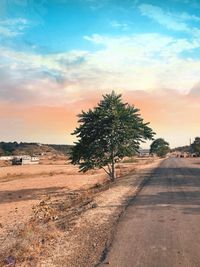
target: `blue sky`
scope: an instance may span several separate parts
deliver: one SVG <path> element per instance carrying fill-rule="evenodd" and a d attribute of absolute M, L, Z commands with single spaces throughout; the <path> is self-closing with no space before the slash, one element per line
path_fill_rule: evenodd
<path fill-rule="evenodd" d="M 160 98 L 168 92 L 168 96 L 173 100 L 174 93 L 179 95 L 178 102 L 184 97 L 199 96 L 200 68 L 200 2 L 196 0 L 172 0 L 166 1 L 146 0 L 98 0 L 0 0 L 0 104 L 10 106 L 34 106 L 60 107 L 81 101 L 87 102 L 91 95 L 100 95 L 108 91 L 114 90 L 125 94 L 137 92 L 144 92 Z M 194 121 L 192 136 L 196 134 L 198 122 Z M 64 135 L 60 135 L 54 142 L 64 142 Z M 158 127 L 159 134 L 164 135 L 165 131 Z M 187 140 L 190 134 L 188 130 L 183 140 Z M 172 124 L 179 119 L 171 117 Z M 44 140 L 42 135 L 34 138 Z M 166 137 L 173 139 L 168 132 Z M 1 139 L 6 138 L 6 131 Z M 7 126 L 4 117 L 3 125 Z M 190 103 L 186 107 L 190 109 Z M 162 124 L 161 120 L 158 124 Z"/>
<path fill-rule="evenodd" d="M 112 37 L 124 36 L 134 34 L 146 33 L 148 32 L 168 35 L 177 38 L 185 38 L 189 40 L 193 37 L 190 30 L 199 27 L 200 21 L 198 15 L 200 11 L 200 4 L 196 1 L 178 1 L 180 0 L 166 1 L 122 1 L 104 0 L 100 1 L 92 0 L 75 0 L 71 1 L 59 0 L 42 1 L 30 0 L 2 0 L 0 4 L 1 16 L 1 24 L 8 20 L 11 22 L 6 25 L 8 29 L 15 31 L 21 34 L 15 36 L 15 42 L 10 39 L 1 37 L 3 43 L 10 47 L 17 47 L 17 49 L 34 51 L 36 53 L 46 53 L 65 52 L 72 49 L 90 49 L 88 50 L 98 49 L 98 47 L 94 47 L 84 39 L 84 36 L 96 34 L 105 35 Z"/>

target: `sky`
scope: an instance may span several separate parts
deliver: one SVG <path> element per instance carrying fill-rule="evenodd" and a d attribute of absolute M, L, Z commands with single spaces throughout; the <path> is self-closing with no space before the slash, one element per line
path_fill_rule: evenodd
<path fill-rule="evenodd" d="M 77 114 L 97 105 L 103 94 L 109 93 L 113 90 L 122 94 L 123 101 L 127 102 L 140 109 L 141 114 L 145 121 L 149 121 L 150 125 L 157 134 L 156 138 L 163 137 L 174 147 L 189 144 L 190 139 L 200 135 L 200 0 L 169 0 L 165 1 L 149 0 L 75 0 L 0 0 L 0 141 L 20 141 L 63 144 L 72 144 L 75 139 L 71 134 L 77 125 Z"/>

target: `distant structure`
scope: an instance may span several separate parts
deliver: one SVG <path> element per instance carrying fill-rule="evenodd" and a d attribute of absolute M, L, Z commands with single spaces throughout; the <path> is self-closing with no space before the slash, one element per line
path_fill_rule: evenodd
<path fill-rule="evenodd" d="M 1 155 L 0 160 L 4 161 L 8 161 L 13 159 L 13 156 L 2 156 Z"/>
<path fill-rule="evenodd" d="M 138 156 L 141 157 L 149 157 L 150 155 L 150 150 L 148 149 L 139 149 L 139 153 Z"/>
<path fill-rule="evenodd" d="M 33 157 L 26 155 L 22 155 L 24 156 L 14 156 L 12 159 L 12 165 L 34 165 L 39 164 L 39 157 Z"/>
<path fill-rule="evenodd" d="M 12 163 L 12 165 L 32 165 L 39 164 L 39 157 L 35 156 L 32 157 L 28 155 L 17 155 L 15 156 L 1 156 L 0 159 L 2 161 L 11 161 Z"/>
<path fill-rule="evenodd" d="M 178 151 L 174 150 L 176 151 L 173 151 L 170 155 L 171 157 L 184 158 L 190 158 L 193 157 L 191 158 L 196 157 L 199 156 L 195 153 L 180 151 L 176 150 Z"/>

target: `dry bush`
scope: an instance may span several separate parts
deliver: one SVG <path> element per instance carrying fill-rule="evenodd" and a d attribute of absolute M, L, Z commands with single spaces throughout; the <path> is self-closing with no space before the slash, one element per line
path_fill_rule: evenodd
<path fill-rule="evenodd" d="M 71 230 L 80 214 L 89 209 L 94 207 L 93 198 L 96 193 L 108 188 L 109 184 L 107 181 L 105 184 L 101 184 L 97 183 L 88 189 L 76 191 L 66 191 L 62 197 L 58 196 L 57 199 L 54 195 L 54 201 L 50 196 L 46 196 L 39 204 L 33 207 L 32 217 L 21 229 L 14 233 L 15 242 L 11 242 L 5 249 L 0 251 L 0 266 L 6 266 L 6 258 L 10 256 L 16 260 L 16 266 L 25 267 L 31 266 L 35 267 L 41 257 L 48 257 L 48 247 L 52 245 L 63 231 L 67 231 Z"/>

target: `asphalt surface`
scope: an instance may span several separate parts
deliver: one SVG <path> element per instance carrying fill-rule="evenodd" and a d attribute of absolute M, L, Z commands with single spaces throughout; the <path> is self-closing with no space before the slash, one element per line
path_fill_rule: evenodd
<path fill-rule="evenodd" d="M 170 158 L 163 161 L 137 196 L 131 203 L 118 225 L 113 242 L 110 248 L 107 256 L 102 266 L 108 265 L 114 267 L 174 267 L 178 266 L 185 267 L 200 267 L 200 159 L 182 159 Z"/>

